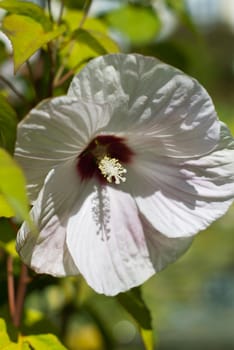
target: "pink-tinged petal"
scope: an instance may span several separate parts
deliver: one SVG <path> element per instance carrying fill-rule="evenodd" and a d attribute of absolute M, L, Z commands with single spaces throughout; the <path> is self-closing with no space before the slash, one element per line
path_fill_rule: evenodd
<path fill-rule="evenodd" d="M 100 103 L 109 102 L 114 106 L 110 121 L 106 128 L 106 132 L 117 132 L 129 138 L 130 146 L 140 151 L 152 145 L 159 155 L 181 158 L 196 157 L 209 152 L 215 147 L 219 138 L 220 127 L 212 101 L 205 89 L 196 81 L 175 68 L 161 62 L 155 58 L 134 54 L 116 54 L 99 57 L 93 60 L 73 79 L 68 92 L 69 96 L 80 98 Z M 144 136 L 144 145 L 142 145 L 142 136 Z"/>
<path fill-rule="evenodd" d="M 82 185 L 79 181 L 76 173 L 75 164 L 68 160 L 67 162 L 50 171 L 46 179 L 43 187 L 32 209 L 31 214 L 33 220 L 38 229 L 38 233 L 32 232 L 26 223 L 23 224 L 17 236 L 17 249 L 23 261 L 38 273 L 45 273 L 57 276 L 71 275 L 78 274 L 78 269 L 73 260 L 67 248 L 66 239 L 66 225 L 71 207 L 82 189 Z"/>
<path fill-rule="evenodd" d="M 105 125 L 109 119 L 109 110 L 107 105 L 95 105 L 91 103 L 87 104 L 64 96 L 44 101 L 31 111 L 27 117 L 21 122 L 18 128 L 17 142 L 16 147 L 15 156 L 17 160 L 23 168 L 25 172 L 27 180 L 29 194 L 32 201 L 36 199 L 38 194 L 49 171 L 63 162 L 78 156 L 81 151 L 86 147 L 93 135 Z"/>
<path fill-rule="evenodd" d="M 66 241 L 66 228 L 62 226 L 58 217 L 55 213 L 50 219 L 47 226 L 41 230 L 39 235 L 29 231 L 29 228 L 26 223 L 23 224 L 17 236 L 17 250 L 25 264 L 26 264 L 31 268 L 38 273 L 44 273 L 59 277 L 70 275 L 77 275 L 79 271 L 74 263 L 72 258 L 67 248 Z M 37 212 L 40 211 L 40 205 L 36 202 L 35 206 L 31 213 L 33 219 L 37 221 L 40 214 Z"/>
<path fill-rule="evenodd" d="M 220 143 L 214 151 L 204 157 L 184 162 L 178 160 L 163 157 L 159 158 L 145 159 L 140 158 L 129 171 L 128 174 L 131 179 L 129 184 L 132 194 L 135 198 L 140 211 L 151 224 L 159 231 L 163 234 L 169 237 L 184 237 L 191 236 L 204 229 L 210 224 L 224 214 L 232 203 L 234 196 L 234 152 L 233 139 L 225 126 L 222 126 L 221 137 Z"/>
<path fill-rule="evenodd" d="M 150 260 L 148 249 L 146 244 L 142 226 L 134 200 L 129 194 L 110 186 L 96 186 L 89 182 L 89 190 L 81 196 L 75 206 L 72 214 L 68 222 L 67 235 L 67 243 L 70 253 L 84 278 L 91 287 L 98 292 L 108 295 L 113 295 L 127 290 L 142 283 L 152 275 L 154 274 L 154 269 Z"/>

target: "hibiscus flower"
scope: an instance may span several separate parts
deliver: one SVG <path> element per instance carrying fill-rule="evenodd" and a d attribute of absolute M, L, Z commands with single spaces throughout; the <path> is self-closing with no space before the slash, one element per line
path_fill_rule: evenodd
<path fill-rule="evenodd" d="M 116 54 L 95 58 L 72 81 L 67 95 L 46 100 L 33 109 L 18 127 L 16 158 L 22 166 L 27 178 L 29 195 L 33 205 L 31 215 L 39 230 L 38 234 L 31 232 L 27 222 L 23 224 L 17 236 L 17 249 L 24 262 L 37 272 L 60 276 L 81 274 L 95 291 L 109 295 L 114 295 L 141 284 L 151 276 L 179 257 L 189 247 L 194 235 L 224 214 L 233 201 L 234 195 L 234 142 L 227 127 L 218 120 L 211 98 L 198 82 L 176 69 L 153 58 L 135 54 Z"/>

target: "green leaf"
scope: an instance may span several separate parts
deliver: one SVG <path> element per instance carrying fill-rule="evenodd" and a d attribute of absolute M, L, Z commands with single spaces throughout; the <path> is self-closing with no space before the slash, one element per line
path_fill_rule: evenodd
<path fill-rule="evenodd" d="M 83 29 L 79 29 L 73 33 L 73 42 L 69 42 L 64 48 L 61 53 L 62 56 L 67 67 L 74 69 L 80 66 L 80 64 L 100 55 L 104 55 L 108 53 L 115 53 L 120 51 L 116 43 L 107 35 L 101 32 L 91 31 Z"/>
<path fill-rule="evenodd" d="M 81 11 L 71 10 L 70 9 L 65 12 L 64 19 L 68 28 L 68 34 L 65 42 L 63 48 L 60 53 L 61 57 L 63 63 L 67 68 L 77 70 L 77 68 L 81 68 L 82 64 L 95 57 L 109 53 L 114 53 L 119 52 L 119 48 L 117 44 L 108 36 L 108 28 L 101 20 L 93 18 L 87 18 L 83 24 L 82 28 L 77 29 L 83 18 L 83 14 Z"/>
<path fill-rule="evenodd" d="M 146 350 L 153 350 L 154 346 L 154 342 L 152 328 L 152 321 L 150 312 L 145 303 L 142 297 L 141 291 L 139 287 L 131 289 L 129 292 L 121 293 L 116 297 L 119 302 L 128 312 L 134 319 L 137 323 L 140 329 L 140 331 Z"/>
<path fill-rule="evenodd" d="M 4 319 L 0 318 L 0 349 L 4 349 L 6 346 L 10 344 L 10 340 L 8 335 L 7 333 L 6 324 Z"/>
<path fill-rule="evenodd" d="M 31 57 L 37 50 L 41 48 L 46 44 L 60 35 L 64 32 L 66 26 L 60 26 L 49 32 L 45 31 L 42 25 L 31 18 L 27 16 L 12 14 L 13 15 L 6 16 L 3 21 L 3 31 L 8 37 L 11 42 L 13 47 L 14 67 L 15 71 L 17 71 L 21 65 Z"/>
<path fill-rule="evenodd" d="M 155 39 L 155 38 L 161 27 L 161 24 L 156 12 L 150 7 L 145 7 L 137 5 L 127 5 L 113 11 L 106 15 L 106 19 L 108 24 L 113 28 L 128 37 L 132 43 L 132 44 L 139 45 L 145 44 Z"/>
<path fill-rule="evenodd" d="M 3 96 L 0 95 L 0 147 L 4 148 L 10 152 L 11 153 L 13 153 L 16 136 L 17 118 L 16 114 L 14 110 Z"/>
<path fill-rule="evenodd" d="M 27 342 L 24 342 L 24 340 L 22 336 L 19 336 L 18 343 L 12 342 L 9 336 L 8 335 L 6 327 L 6 323 L 4 319 L 1 318 L 0 321 L 0 350 L 32 350 Z"/>
<path fill-rule="evenodd" d="M 22 346 L 21 350 L 32 350 L 32 349 L 29 344 L 24 342 L 22 345 Z"/>
<path fill-rule="evenodd" d="M 27 350 L 25 349 L 24 349 L 16 343 L 12 342 L 8 335 L 7 329 L 6 327 L 6 323 L 4 319 L 0 318 L 0 350 Z"/>
<path fill-rule="evenodd" d="M 18 339 L 18 343 L 12 342 L 8 335 L 6 325 L 6 323 L 4 319 L 0 318 L 0 350 L 29 350 L 27 349 L 34 350 L 67 350 L 67 348 L 63 346 L 56 336 L 52 334 L 45 334 L 35 335 L 23 336 L 19 335 Z"/>
<path fill-rule="evenodd" d="M 82 21 L 84 14 L 82 11 L 67 9 L 65 13 L 63 18 L 67 25 L 70 31 L 70 32 L 74 32 L 79 26 Z M 82 28 L 87 30 L 96 31 L 106 34 L 108 34 L 108 29 L 106 25 L 99 19 L 90 17 L 87 17 L 85 21 L 82 27 Z"/>
<path fill-rule="evenodd" d="M 7 217 L 11 217 L 14 216 L 14 211 L 10 205 L 8 203 L 5 198 L 1 193 L 0 191 L 0 217 L 3 216 Z"/>
<path fill-rule="evenodd" d="M 141 336 L 146 350 L 153 350 L 154 348 L 154 340 L 153 333 L 152 329 L 147 329 L 141 328 L 140 331 Z"/>
<path fill-rule="evenodd" d="M 142 297 L 141 291 L 139 287 L 136 287 L 125 293 L 120 293 L 117 297 L 117 298 L 120 303 L 131 315 L 138 323 L 141 327 L 142 328 L 147 329 L 151 329 L 152 327 L 151 323 L 152 323 L 151 315 L 149 310 L 146 305 Z"/>
<path fill-rule="evenodd" d="M 8 217 L 13 216 L 18 216 L 20 219 L 29 220 L 28 203 L 26 194 L 25 179 L 23 173 L 21 169 L 14 160 L 5 150 L 0 148 L 0 216 L 4 216 Z"/>
<path fill-rule="evenodd" d="M 39 335 L 24 336 L 24 341 L 28 342 L 30 345 L 31 349 L 36 350 L 66 350 L 66 349 L 60 342 L 57 337 L 52 334 L 43 334 Z"/>
<path fill-rule="evenodd" d="M 4 9 L 11 13 L 20 15 L 27 16 L 39 23 L 43 26 L 46 31 L 48 31 L 52 29 L 52 24 L 50 20 L 46 15 L 43 9 L 39 6 L 31 2 L 22 1 L 16 0 L 2 0 L 4 1 L 0 1 L 0 8 Z"/>

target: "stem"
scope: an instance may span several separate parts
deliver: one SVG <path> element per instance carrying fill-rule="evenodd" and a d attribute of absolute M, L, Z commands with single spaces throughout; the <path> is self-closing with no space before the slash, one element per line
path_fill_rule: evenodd
<path fill-rule="evenodd" d="M 90 9 L 92 2 L 92 0 L 86 0 L 86 2 L 85 2 L 83 10 L 84 14 L 79 24 L 78 30 L 79 29 L 83 26 L 86 19 L 88 15 L 88 13 Z"/>
<path fill-rule="evenodd" d="M 22 263 L 21 267 L 21 271 L 19 280 L 17 293 L 16 298 L 15 312 L 13 320 L 14 324 L 17 328 L 20 326 L 20 323 L 22 315 L 24 303 L 25 296 L 26 290 L 27 285 L 29 280 L 28 275 L 28 269 L 26 265 Z"/>
<path fill-rule="evenodd" d="M 87 62 L 91 59 L 91 58 L 91 57 L 84 60 L 77 65 L 72 69 L 70 70 L 59 79 L 59 78 L 54 81 L 54 88 L 61 86 L 63 83 L 73 75 L 75 74 L 77 69 L 81 66 Z"/>
<path fill-rule="evenodd" d="M 11 319 L 14 320 L 15 310 L 15 288 L 14 284 L 13 265 L 13 260 L 12 256 L 9 255 L 7 258 L 7 278 L 8 296 L 9 308 Z"/>
<path fill-rule="evenodd" d="M 47 45 L 49 56 L 50 62 L 51 64 L 49 72 L 50 72 L 49 78 L 48 91 L 48 97 L 52 96 L 53 94 L 53 83 L 55 71 L 55 53 L 52 45 L 54 44 L 51 42 L 50 41 Z M 52 16 L 51 0 L 47 0 L 47 4 L 48 8 L 49 16 L 52 23 L 54 22 L 53 15 Z"/>
<path fill-rule="evenodd" d="M 49 15 L 50 21 L 53 22 L 54 20 L 53 21 L 52 11 L 51 4 L 51 0 L 47 0 L 47 3 Z"/>
<path fill-rule="evenodd" d="M 55 88 L 60 86 L 75 73 L 74 69 L 71 69 L 71 70 L 67 72 L 67 73 L 63 75 L 61 79 L 55 82 L 54 81 L 54 86 Z"/>
<path fill-rule="evenodd" d="M 48 46 L 48 50 L 50 61 L 49 79 L 48 88 L 48 97 L 54 96 L 53 95 L 53 84 L 55 72 L 56 60 L 56 53 L 55 53 L 53 48 L 52 43 L 48 43 L 47 48 Z"/>
<path fill-rule="evenodd" d="M 26 64 L 28 69 L 29 75 L 32 85 L 34 93 L 34 98 L 37 99 L 38 99 L 38 94 L 35 81 L 33 71 L 30 63 L 28 59 L 26 62 Z"/>
<path fill-rule="evenodd" d="M 65 65 L 63 63 L 59 68 L 54 78 L 53 85 L 53 87 L 57 87 L 57 83 L 59 82 L 62 75 L 65 69 Z"/>
<path fill-rule="evenodd" d="M 55 82 L 59 78 L 64 70 L 64 66 L 61 67 L 61 70 L 60 67 L 56 75 L 54 65 L 56 62 L 56 58 L 59 41 L 58 37 L 55 41 L 54 48 L 53 52 L 50 57 L 51 57 L 51 63 L 53 67 L 53 75 L 50 76 L 50 80 L 51 90 L 54 86 L 54 80 Z M 64 8 L 64 0 L 61 0 L 61 4 L 58 18 L 57 23 L 58 26 L 61 25 Z M 57 77 L 58 75 L 58 78 Z"/>
<path fill-rule="evenodd" d="M 13 268 L 13 258 L 10 254 L 7 258 L 7 280 L 8 292 L 9 310 L 13 325 L 17 328 L 19 328 L 22 314 L 23 310 L 24 300 L 26 291 L 26 287 L 29 281 L 28 273 L 28 269 L 26 265 L 22 263 L 21 268 L 20 275 L 17 288 L 17 292 L 15 293 L 14 273 Z M 9 222 L 14 230 L 17 232 L 18 227 L 10 220 Z"/>
<path fill-rule="evenodd" d="M 10 81 L 1 75 L 0 76 L 0 80 L 1 80 L 16 94 L 18 98 L 19 98 L 24 102 L 28 103 L 27 99 L 18 91 Z"/>
<path fill-rule="evenodd" d="M 53 87 L 56 87 L 61 85 L 60 83 L 60 79 L 64 79 L 62 78 L 61 77 L 64 71 L 66 66 L 66 62 L 67 62 L 69 58 L 68 54 L 64 59 L 62 64 L 60 66 L 56 74 L 55 75 L 53 83 Z M 75 42 L 74 40 L 71 40 L 69 44 L 69 52 L 71 52 L 74 46 Z"/>
<path fill-rule="evenodd" d="M 59 15 L 57 23 L 59 26 L 61 23 L 63 14 L 64 6 L 64 0 L 61 0 L 61 3 Z"/>
<path fill-rule="evenodd" d="M 62 64 L 54 78 L 53 83 L 53 87 L 57 87 L 60 86 L 69 78 L 75 73 L 76 67 L 75 67 L 72 69 L 62 77 L 61 76 L 65 68 L 65 64 Z M 88 15 L 88 13 L 92 4 L 92 0 L 86 0 L 83 9 L 83 16 L 78 26 L 78 30 L 79 29 L 83 26 L 86 19 Z M 58 23 L 59 24 L 61 20 L 63 10 L 64 2 L 62 1 Z M 74 43 L 72 41 L 71 43 L 71 48 L 69 49 L 72 49 Z"/>
<path fill-rule="evenodd" d="M 73 69 L 66 74 L 61 78 L 61 76 L 65 68 L 65 64 L 63 63 L 60 67 L 55 76 L 53 83 L 53 87 L 57 87 L 63 84 L 70 76 L 74 74 L 74 69 Z M 90 7 L 92 3 L 92 0 L 86 0 L 83 10 L 84 14 L 79 24 L 78 29 L 80 29 L 83 25 L 87 17 Z M 58 23 L 58 25 L 61 21 L 64 4 L 63 1 L 62 1 Z M 70 50 L 72 50 L 74 43 L 74 41 L 70 42 Z"/>

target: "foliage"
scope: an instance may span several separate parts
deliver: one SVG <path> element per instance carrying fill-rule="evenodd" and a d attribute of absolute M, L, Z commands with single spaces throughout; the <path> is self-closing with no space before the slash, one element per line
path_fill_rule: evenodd
<path fill-rule="evenodd" d="M 24 176 L 21 169 L 5 150 L 0 148 L 0 215 L 8 217 L 17 216 L 21 219 L 28 220 L 28 203 L 25 190 L 25 181 Z"/>
<path fill-rule="evenodd" d="M 150 312 L 145 303 L 142 297 L 140 288 L 134 288 L 130 291 L 125 293 L 120 293 L 117 298 L 121 305 L 125 307 L 125 309 L 129 312 L 139 325 L 143 341 L 147 350 L 153 350 L 154 346 L 153 336 L 152 331 L 152 322 Z"/>
<path fill-rule="evenodd" d="M 66 350 L 66 349 L 58 340 L 54 335 L 50 334 L 37 335 L 27 336 L 22 336 L 20 333 L 18 336 L 18 340 L 17 342 L 11 341 L 11 340 L 7 332 L 5 321 L 2 319 L 0 319 L 0 345 L 1 349 L 12 350 L 33 350 L 45 350 L 49 349 L 56 350 Z"/>
<path fill-rule="evenodd" d="M 139 45 L 144 44 L 151 41 L 155 38 L 158 33 L 160 29 L 160 22 L 159 18 L 154 10 L 150 7 L 145 7 L 140 5 L 128 4 L 110 13 L 105 17 L 110 26 L 114 29 L 120 32 L 128 38 L 134 44 Z M 137 22 L 140 25 L 136 25 Z"/>
<path fill-rule="evenodd" d="M 90 59 L 100 55 L 111 53 L 115 53 L 119 51 L 118 45 L 109 37 L 107 28 L 100 20 L 93 18 L 87 18 L 81 28 L 80 24 L 82 21 L 83 16 L 82 12 L 70 10 L 65 13 L 64 20 L 66 21 L 70 35 L 68 39 L 63 43 L 61 53 L 61 58 L 67 68 L 71 69 L 75 71 L 81 68 L 82 64 L 87 63 Z M 77 23 L 79 24 L 77 29 Z"/>
<path fill-rule="evenodd" d="M 49 32 L 45 31 L 42 25 L 29 17 L 18 15 L 13 14 L 6 17 L 3 22 L 3 30 L 8 37 L 11 41 L 13 47 L 15 71 L 17 71 L 22 64 L 26 61 L 39 49 L 46 44 L 60 35 L 64 31 L 65 27 L 60 27 Z M 35 36 L 32 37 L 31 33 L 34 33 Z"/>

